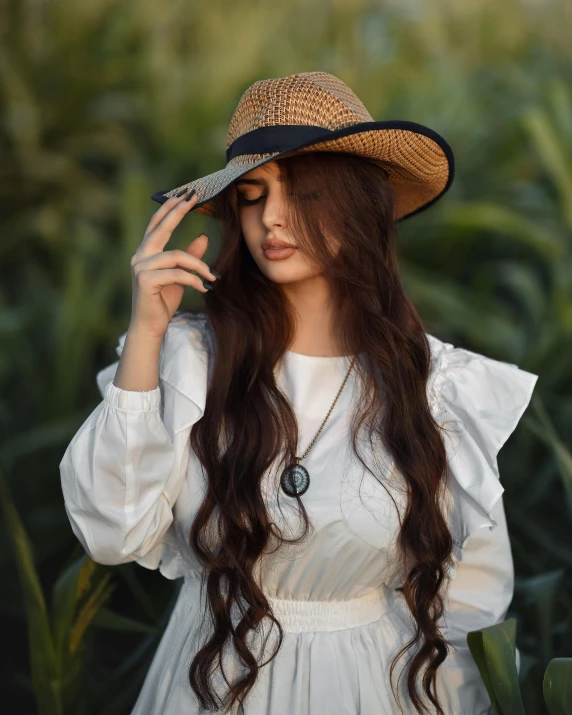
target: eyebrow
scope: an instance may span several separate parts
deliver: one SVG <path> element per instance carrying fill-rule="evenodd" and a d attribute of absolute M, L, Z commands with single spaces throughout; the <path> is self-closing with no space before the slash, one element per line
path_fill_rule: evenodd
<path fill-rule="evenodd" d="M 235 186 L 242 184 L 262 186 L 266 186 L 266 181 L 262 179 L 256 178 L 246 179 L 248 178 L 240 178 L 233 182 Z M 279 176 L 278 181 L 283 184 L 286 180 Z"/>

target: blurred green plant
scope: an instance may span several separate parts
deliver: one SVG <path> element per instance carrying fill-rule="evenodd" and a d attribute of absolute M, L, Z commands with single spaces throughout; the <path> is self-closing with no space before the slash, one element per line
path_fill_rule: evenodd
<path fill-rule="evenodd" d="M 54 585 L 79 559 L 68 557 L 77 544 L 65 515 L 57 466 L 70 439 L 100 398 L 93 376 L 114 358 L 115 341 L 128 325 L 131 302 L 130 261 L 154 209 L 150 193 L 223 168 L 227 123 L 241 93 L 256 79 L 318 69 L 334 72 L 353 88 L 376 119 L 400 118 L 427 124 L 448 139 L 456 158 L 456 179 L 443 201 L 399 227 L 399 260 L 405 286 L 431 332 L 448 341 L 518 365 L 540 375 L 530 409 L 498 458 L 517 577 L 511 613 L 519 621 L 520 682 L 528 715 L 544 715 L 541 682 L 549 662 L 572 653 L 572 553 L 570 548 L 572 396 L 572 240 L 572 46 L 569 35 L 571 5 L 563 0 L 480 0 L 292 1 L 282 4 L 211 2 L 196 11 L 188 3 L 97 0 L 0 0 L 0 217 L 0 459 L 34 549 L 36 566 L 44 584 Z M 94 629 L 100 619 L 113 619 L 103 606 L 84 633 L 84 694 L 94 712 L 118 715 L 129 712 L 177 592 L 172 583 L 131 563 L 112 570 L 93 568 L 92 588 L 113 572 L 114 597 L 137 621 L 154 623 L 156 634 Z M 0 622 L 12 645 L 12 661 L 0 679 L 2 690 L 16 696 L 15 680 L 26 686 L 25 662 L 18 650 L 26 620 L 41 642 L 53 642 L 44 662 L 33 666 L 49 682 L 59 658 L 45 604 L 30 618 L 6 548 L 0 548 Z M 177 248 L 204 231 L 211 237 L 205 261 L 218 253 L 218 225 L 194 214 L 174 234 L 169 248 Z M 187 295 L 185 308 L 201 297 Z M 0 531 L 0 547 L 11 537 Z M 97 631 L 98 649 L 88 645 Z"/>
<path fill-rule="evenodd" d="M 33 690 L 39 715 L 64 715 L 68 713 L 84 712 L 86 708 L 85 695 L 80 698 L 83 674 L 88 658 L 87 634 L 92 626 L 156 634 L 157 628 L 121 616 L 104 608 L 114 588 L 111 582 L 111 572 L 86 556 L 77 559 L 66 568 L 57 579 L 53 587 L 51 615 L 50 617 L 32 554 L 32 546 L 9 493 L 3 474 L 0 469 L 0 497 L 6 526 L 12 542 L 24 598 L 28 625 L 28 640 Z"/>
<path fill-rule="evenodd" d="M 515 647 L 517 624 L 516 619 L 511 619 L 467 634 L 467 644 L 487 689 L 495 715 L 526 715 L 515 660 Z M 543 684 L 543 693 L 550 715 L 570 715 L 572 711 L 572 658 L 557 658 L 550 661 L 545 673 Z"/>

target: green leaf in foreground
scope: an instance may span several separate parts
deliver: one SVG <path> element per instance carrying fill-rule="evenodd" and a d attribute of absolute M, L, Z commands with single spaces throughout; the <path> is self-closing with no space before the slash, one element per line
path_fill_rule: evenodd
<path fill-rule="evenodd" d="M 92 626 L 112 630 L 127 632 L 142 633 L 150 635 L 158 635 L 160 632 L 158 628 L 124 616 L 115 613 L 105 608 L 101 608 L 92 621 Z"/>
<path fill-rule="evenodd" d="M 515 658 L 516 620 L 514 618 L 498 624 L 471 632 L 467 634 L 467 643 L 487 689 L 495 715 L 525 715 Z"/>
<path fill-rule="evenodd" d="M 35 565 L 30 542 L 9 493 L 2 471 L 0 469 L 0 496 L 6 527 L 16 555 L 16 561 L 25 602 L 28 624 L 28 637 L 33 686 L 37 701 L 38 715 L 62 715 L 61 684 L 58 675 L 56 656 L 44 597 Z"/>
<path fill-rule="evenodd" d="M 571 715 L 572 711 L 572 658 L 556 658 L 551 660 L 546 670 L 543 683 L 543 693 L 545 701 L 551 715 Z"/>

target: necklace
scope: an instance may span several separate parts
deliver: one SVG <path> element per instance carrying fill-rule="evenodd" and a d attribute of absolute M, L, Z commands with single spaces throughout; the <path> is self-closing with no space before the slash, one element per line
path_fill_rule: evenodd
<path fill-rule="evenodd" d="M 357 355 L 353 360 L 335 399 L 325 419 L 304 454 L 300 457 L 296 457 L 296 463 L 288 466 L 282 474 L 280 482 L 282 490 L 289 496 L 294 497 L 303 495 L 309 487 L 310 483 L 310 477 L 308 472 L 305 467 L 300 464 L 301 460 L 305 458 L 319 436 L 331 413 L 346 383 L 355 362 Z"/>

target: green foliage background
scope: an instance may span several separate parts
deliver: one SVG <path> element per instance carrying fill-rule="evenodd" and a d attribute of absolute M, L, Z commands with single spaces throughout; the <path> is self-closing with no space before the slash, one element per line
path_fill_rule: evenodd
<path fill-rule="evenodd" d="M 550 659 L 572 655 L 572 454 L 572 81 L 571 5 L 565 0 L 392 0 L 290 0 L 280 3 L 221 0 L 200 3 L 171 0 L 0 0 L 0 460 L 15 504 L 33 544 L 33 555 L 47 599 L 60 575 L 75 572 L 82 552 L 72 533 L 63 507 L 58 466 L 68 442 L 101 398 L 94 381 L 97 370 L 115 360 L 115 343 L 128 324 L 131 306 L 130 260 L 157 205 L 148 196 L 223 167 L 227 124 L 241 94 L 254 80 L 319 69 L 337 74 L 355 90 L 376 119 L 405 119 L 423 123 L 441 133 L 453 147 L 457 164 L 455 182 L 441 202 L 401 225 L 400 264 L 406 286 L 431 334 L 541 375 L 529 409 L 498 457 L 517 576 L 515 597 L 508 616 L 518 620 L 517 644 L 522 654 L 521 681 L 528 715 L 543 713 L 541 678 Z M 129 563 L 97 577 L 114 585 L 108 609 L 83 635 L 86 658 L 78 697 L 64 712 L 122 714 L 130 711 L 178 588 L 155 573 Z M 25 602 L 9 537 L 4 528 L 0 533 L 0 615 L 5 663 L 0 680 L 4 701 L 16 703 L 13 712 L 36 713 L 27 646 Z M 218 227 L 212 220 L 192 213 L 174 235 L 168 248 L 182 247 L 204 230 L 211 238 L 206 261 L 217 255 Z M 189 290 L 182 307 L 190 307 L 202 298 Z"/>

